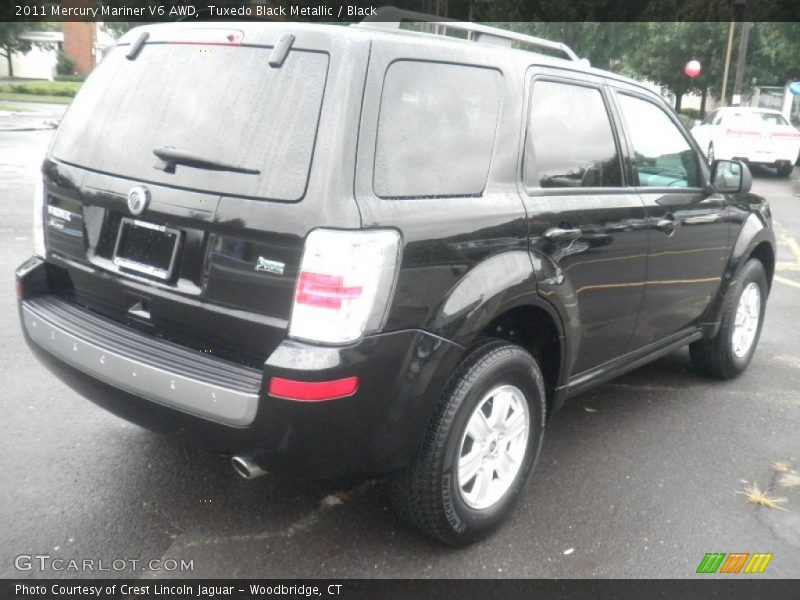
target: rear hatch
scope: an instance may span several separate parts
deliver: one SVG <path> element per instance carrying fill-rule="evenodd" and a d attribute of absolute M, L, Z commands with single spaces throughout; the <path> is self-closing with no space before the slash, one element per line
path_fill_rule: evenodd
<path fill-rule="evenodd" d="M 728 137 L 738 139 L 746 143 L 747 153 L 747 158 L 755 162 L 762 161 L 771 162 L 775 159 L 780 160 L 790 160 L 794 162 L 800 149 L 800 134 L 780 113 L 769 111 L 751 110 L 738 113 L 726 118 L 723 123 L 726 127 L 726 133 Z"/>
<path fill-rule="evenodd" d="M 101 61 L 74 101 L 60 126 L 44 169 L 47 206 L 45 217 L 48 253 L 67 270 L 68 293 L 85 306 L 141 329 L 244 362 L 261 362 L 285 335 L 290 316 L 293 291 L 306 233 L 316 226 L 359 227 L 357 208 L 342 190 L 352 190 L 352 179 L 311 175 L 334 155 L 339 164 L 347 161 L 346 136 L 326 134 L 325 119 L 345 124 L 353 110 L 334 106 L 330 73 L 353 48 L 335 49 L 343 43 L 333 27 L 300 28 L 262 24 L 204 25 L 196 27 L 160 26 L 131 32 Z M 363 77 L 356 66 L 352 77 L 336 83 L 347 91 Z M 334 210 L 323 197 L 332 195 L 342 198 Z"/>

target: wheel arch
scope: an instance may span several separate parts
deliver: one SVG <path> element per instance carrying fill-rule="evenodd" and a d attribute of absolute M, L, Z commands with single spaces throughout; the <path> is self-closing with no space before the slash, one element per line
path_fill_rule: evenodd
<path fill-rule="evenodd" d="M 561 391 L 569 349 L 564 326 L 565 320 L 556 307 L 538 294 L 536 284 L 537 278 L 529 253 L 521 250 L 512 250 L 492 256 L 474 267 L 450 290 L 437 309 L 429 326 L 429 330 L 468 349 L 473 349 L 488 338 L 501 339 L 515 343 L 526 349 L 539 361 L 547 385 L 548 415 L 563 402 Z"/>
<path fill-rule="evenodd" d="M 750 213 L 739 230 L 737 238 L 734 243 L 718 292 L 707 309 L 703 319 L 703 323 L 706 337 L 712 337 L 717 331 L 721 318 L 725 297 L 730 286 L 749 259 L 755 258 L 761 261 L 767 273 L 768 283 L 770 288 L 775 270 L 775 237 L 770 223 L 768 209 L 762 206 L 761 211 L 755 211 Z"/>
<path fill-rule="evenodd" d="M 562 377 L 565 372 L 566 354 L 566 341 L 561 320 L 554 308 L 537 296 L 532 296 L 527 298 L 505 304 L 475 337 L 472 342 L 472 346 L 477 346 L 485 339 L 500 339 L 519 345 L 531 354 L 537 361 L 544 377 L 546 391 L 547 411 L 548 416 L 563 403 L 560 391 L 564 384 Z"/>
<path fill-rule="evenodd" d="M 751 212 L 745 220 L 734 243 L 726 271 L 725 283 L 728 284 L 733 281 L 749 258 L 756 258 L 761 261 L 767 273 L 770 286 L 774 275 L 776 253 L 775 248 L 776 242 L 769 218 L 769 213 L 767 207 L 763 205 L 761 211 Z"/>
<path fill-rule="evenodd" d="M 771 288 L 775 270 L 775 249 L 768 241 L 761 241 L 755 246 L 749 254 L 747 258 L 757 258 L 762 264 L 766 272 L 769 287 Z"/>

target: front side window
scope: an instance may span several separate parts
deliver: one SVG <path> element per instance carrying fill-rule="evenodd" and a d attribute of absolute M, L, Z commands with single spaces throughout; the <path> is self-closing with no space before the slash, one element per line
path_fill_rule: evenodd
<path fill-rule="evenodd" d="M 493 150 L 500 106 L 500 72 L 490 69 L 463 65 L 404 60 L 393 63 L 387 70 L 382 93 L 376 147 L 373 188 L 378 197 L 391 198 L 480 195 L 486 184 Z"/>
<path fill-rule="evenodd" d="M 620 109 L 631 138 L 634 167 L 638 174 L 640 187 L 699 187 L 698 161 L 694 151 L 686 139 L 664 110 L 648 101 L 624 94 L 618 94 Z"/>
<path fill-rule="evenodd" d="M 526 187 L 556 188 L 599 187 L 618 187 L 622 185 L 620 161 L 607 110 L 599 89 L 584 86 L 547 81 L 536 81 L 533 86 L 524 165 L 524 179 Z"/>

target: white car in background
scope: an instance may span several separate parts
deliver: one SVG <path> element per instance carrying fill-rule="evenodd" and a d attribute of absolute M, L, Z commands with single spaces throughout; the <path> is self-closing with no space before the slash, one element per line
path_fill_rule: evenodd
<path fill-rule="evenodd" d="M 789 177 L 800 152 L 800 132 L 791 125 L 779 111 L 759 108 L 743 107 L 725 107 L 712 111 L 702 122 L 698 122 L 691 132 L 701 149 L 705 150 L 710 165 L 715 159 L 740 160 L 750 163 L 761 164 L 776 168 L 779 176 Z"/>

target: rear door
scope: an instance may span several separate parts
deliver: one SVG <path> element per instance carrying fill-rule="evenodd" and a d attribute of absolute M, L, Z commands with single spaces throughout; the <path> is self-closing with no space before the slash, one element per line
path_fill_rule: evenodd
<path fill-rule="evenodd" d="M 574 360 L 567 368 L 573 376 L 619 357 L 627 351 L 640 306 L 645 275 L 647 236 L 643 203 L 637 192 L 627 186 L 623 170 L 623 141 L 617 134 L 614 115 L 601 80 L 586 75 L 577 80 L 553 71 L 534 72 L 530 86 L 528 119 L 522 171 L 523 196 L 527 211 L 530 242 L 539 275 L 539 293 L 557 305 L 564 316 Z"/>
<path fill-rule="evenodd" d="M 724 196 L 711 190 L 706 181 L 707 175 L 701 156 L 676 118 L 659 100 L 631 90 L 616 90 L 614 94 L 628 140 L 632 161 L 634 181 L 645 205 L 649 243 L 646 285 L 639 319 L 630 349 L 643 347 L 666 338 L 696 324 L 719 288 L 727 261 L 729 224 L 727 218 L 727 206 Z"/>

